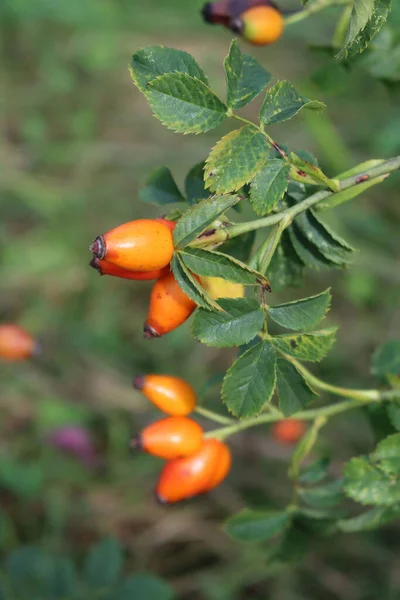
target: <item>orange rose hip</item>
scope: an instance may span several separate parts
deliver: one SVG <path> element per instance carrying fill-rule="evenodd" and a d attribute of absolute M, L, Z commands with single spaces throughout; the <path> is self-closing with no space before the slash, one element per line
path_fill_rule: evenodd
<path fill-rule="evenodd" d="M 163 268 L 168 265 L 172 257 L 174 249 L 172 231 L 170 226 L 161 221 L 154 219 L 139 219 L 121 225 L 96 238 L 90 248 L 96 258 L 107 261 L 119 267 L 133 271 L 152 271 Z"/>
<path fill-rule="evenodd" d="M 32 336 L 22 328 L 14 324 L 4 324 L 0 326 L 0 358 L 10 361 L 21 361 L 39 353 L 40 347 Z"/>
<path fill-rule="evenodd" d="M 297 419 L 292 419 L 288 418 L 277 422 L 272 426 L 272 435 L 275 440 L 283 444 L 288 445 L 295 444 L 302 436 L 305 433 L 306 427 L 305 423 L 301 420 Z"/>
<path fill-rule="evenodd" d="M 203 433 L 202 429 L 198 423 L 184 416 L 174 416 L 165 418 L 157 421 L 144 429 L 139 436 L 132 441 L 132 447 L 141 449 L 150 454 L 168 460 L 190 455 L 198 451 L 202 445 L 203 439 Z"/>
<path fill-rule="evenodd" d="M 192 497 L 210 490 L 221 482 L 221 472 L 218 478 L 214 477 L 218 470 L 218 462 L 221 455 L 221 449 L 225 444 L 215 439 L 205 439 L 202 446 L 197 452 L 189 456 L 172 460 L 166 463 L 161 473 L 156 490 L 156 496 L 161 503 L 175 503 Z"/>
<path fill-rule="evenodd" d="M 279 10 L 272 6 L 262 5 L 254 6 L 243 12 L 239 18 L 233 20 L 231 24 L 231 29 L 235 32 L 243 36 L 243 38 L 255 45 L 268 45 L 277 41 L 282 34 L 284 27 L 284 23 L 282 15 Z"/>
<path fill-rule="evenodd" d="M 166 375 L 149 374 L 144 376 L 140 375 L 136 377 L 133 382 L 133 386 L 137 389 L 160 410 L 168 415 L 177 416 L 184 416 L 193 411 L 196 405 L 197 401 L 196 393 L 188 383 L 182 379 L 177 377 Z"/>
<path fill-rule="evenodd" d="M 150 271 L 130 271 L 117 266 L 103 259 L 103 260 L 93 257 L 89 264 L 93 268 L 101 275 L 109 275 L 114 277 L 132 280 L 154 280 L 159 278 L 164 275 L 168 274 L 170 271 L 169 265 L 161 269 Z"/>
<path fill-rule="evenodd" d="M 196 307 L 196 303 L 187 296 L 180 287 L 172 272 L 162 277 L 155 283 L 151 292 L 149 310 L 147 319 L 144 325 L 144 334 L 145 338 L 149 339 L 162 336 L 174 330 L 186 321 L 191 315 Z"/>

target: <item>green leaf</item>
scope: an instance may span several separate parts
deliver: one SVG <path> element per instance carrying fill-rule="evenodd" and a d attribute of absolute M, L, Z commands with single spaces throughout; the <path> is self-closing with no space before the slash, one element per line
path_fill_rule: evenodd
<path fill-rule="evenodd" d="M 243 262 L 248 262 L 250 257 L 256 235 L 256 231 L 251 231 L 236 237 L 229 240 L 219 247 L 219 251 L 225 254 L 227 254 Z"/>
<path fill-rule="evenodd" d="M 241 108 L 252 101 L 266 86 L 270 82 L 271 76 L 256 60 L 249 55 L 241 53 L 237 40 L 233 40 L 230 49 L 229 54 L 226 58 L 224 63 L 227 86 L 227 104 L 229 108 L 234 109 Z"/>
<path fill-rule="evenodd" d="M 305 408 L 309 402 L 311 402 L 316 395 L 296 368 L 288 361 L 282 358 L 278 358 L 276 370 L 277 382 L 277 390 L 279 398 L 279 407 L 285 418 Z"/>
<path fill-rule="evenodd" d="M 360 195 L 370 188 L 382 182 L 388 177 L 385 173 L 384 175 L 370 179 L 370 180 L 357 184 L 357 185 L 341 191 L 331 196 L 324 201 L 320 202 L 314 207 L 314 211 L 319 212 L 324 210 L 333 208 L 349 201 Z"/>
<path fill-rule="evenodd" d="M 301 483 L 312 484 L 317 483 L 324 479 L 327 475 L 329 466 L 331 461 L 328 457 L 323 457 L 316 460 L 309 465 L 301 469 L 301 473 L 297 480 Z"/>
<path fill-rule="evenodd" d="M 387 404 L 386 410 L 391 423 L 395 429 L 400 430 L 400 402 L 398 401 L 392 401 Z"/>
<path fill-rule="evenodd" d="M 269 289 L 269 282 L 267 278 L 240 261 L 230 256 L 215 251 L 189 247 L 179 253 L 186 265 L 190 270 L 202 276 L 219 277 L 235 283 L 241 283 L 245 285 L 254 285 L 261 284 L 265 286 Z"/>
<path fill-rule="evenodd" d="M 175 254 L 172 259 L 171 264 L 172 271 L 175 278 L 184 293 L 198 305 L 209 310 L 221 310 L 217 302 L 212 299 L 187 268 L 178 254 Z"/>
<path fill-rule="evenodd" d="M 275 347 L 282 352 L 300 359 L 315 362 L 322 360 L 328 353 L 335 341 L 337 327 L 333 327 L 305 334 L 293 335 L 288 335 L 274 336 L 271 340 Z"/>
<path fill-rule="evenodd" d="M 206 190 L 204 180 L 204 175 L 205 161 L 203 161 L 193 166 L 186 176 L 184 185 L 185 187 L 185 192 L 189 203 L 193 205 L 198 203 L 200 200 L 208 198 L 210 196 L 210 192 Z"/>
<path fill-rule="evenodd" d="M 167 48 L 160 46 L 151 46 L 139 50 L 133 55 L 130 67 L 130 71 L 133 81 L 142 92 L 146 94 L 148 84 L 159 76 L 169 73 L 185 73 L 202 81 L 208 86 L 206 75 L 192 56 L 186 52 L 171 48 Z"/>
<path fill-rule="evenodd" d="M 280 81 L 267 91 L 263 104 L 260 111 L 260 120 L 263 125 L 273 124 L 287 120 L 296 115 L 300 110 L 304 108 L 312 110 L 321 110 L 326 106 L 318 101 L 312 101 L 300 95 L 288 81 Z"/>
<path fill-rule="evenodd" d="M 288 287 L 298 287 L 301 283 L 302 279 L 303 265 L 294 249 L 288 232 L 284 231 L 281 237 L 281 240 L 273 256 L 267 271 L 269 278 L 271 282 L 271 286 L 274 291 L 279 291 Z"/>
<path fill-rule="evenodd" d="M 214 128 L 221 124 L 226 118 L 226 107 L 204 82 L 185 73 L 169 73 L 152 80 L 148 85 L 146 95 L 155 116 L 168 128 L 179 133 L 202 133 Z"/>
<path fill-rule="evenodd" d="M 384 343 L 376 350 L 372 358 L 371 370 L 374 376 L 400 375 L 400 339 L 395 339 Z"/>
<path fill-rule="evenodd" d="M 174 237 L 175 247 L 182 248 L 186 246 L 200 234 L 219 217 L 238 202 L 239 198 L 235 195 L 213 196 L 200 202 L 186 211 L 178 222 L 174 231 Z"/>
<path fill-rule="evenodd" d="M 219 303 L 225 312 L 216 313 L 200 309 L 196 312 L 192 330 L 194 337 L 206 345 L 216 347 L 226 347 L 239 346 L 248 342 L 255 337 L 262 328 L 264 317 L 263 312 L 257 300 L 242 298 L 234 299 L 220 299 Z"/>
<path fill-rule="evenodd" d="M 262 341 L 243 353 L 233 364 L 227 372 L 222 387 L 222 398 L 231 413 L 240 418 L 253 416 L 259 413 L 262 409 L 271 399 L 275 387 L 276 375 L 276 351 L 268 341 Z"/>
<path fill-rule="evenodd" d="M 268 314 L 274 321 L 283 327 L 295 330 L 305 329 L 313 327 L 319 323 L 329 309 L 331 298 L 330 290 L 328 289 L 317 295 L 283 304 L 269 308 Z"/>
<path fill-rule="evenodd" d="M 319 270 L 319 269 L 340 268 L 342 267 L 326 258 L 320 251 L 318 247 L 311 243 L 307 239 L 303 234 L 297 224 L 298 223 L 293 223 L 288 229 L 289 238 L 294 249 L 299 258 L 305 266 Z"/>
<path fill-rule="evenodd" d="M 299 494 L 302 500 L 307 504 L 315 508 L 327 508 L 335 506 L 344 500 L 343 487 L 343 482 L 340 479 L 322 486 L 304 489 L 299 489 Z"/>
<path fill-rule="evenodd" d="M 289 170 L 289 165 L 278 159 L 273 159 L 268 161 L 262 170 L 256 175 L 251 184 L 250 199 L 252 205 L 256 213 L 261 216 L 271 211 L 282 198 L 286 191 L 288 186 Z"/>
<path fill-rule="evenodd" d="M 174 591 L 168 583 L 150 574 L 134 574 L 136 575 L 129 576 L 119 590 L 114 600 L 172 600 L 177 597 Z"/>
<path fill-rule="evenodd" d="M 357 54 L 363 52 L 370 42 L 380 30 L 386 21 L 391 8 L 391 0 L 354 0 L 353 7 L 349 24 L 344 45 L 337 57 L 343 59 Z"/>
<path fill-rule="evenodd" d="M 370 504 L 380 506 L 385 506 L 398 503 L 400 502 L 400 480 L 391 476 L 384 472 L 374 465 L 366 458 L 357 457 L 352 459 L 345 465 L 344 472 L 345 481 L 344 488 L 347 496 L 362 504 Z"/>
<path fill-rule="evenodd" d="M 338 529 L 347 533 L 373 530 L 380 528 L 384 525 L 396 519 L 400 516 L 400 505 L 394 505 L 394 506 L 374 508 L 361 514 L 356 517 L 340 520 L 337 524 Z"/>
<path fill-rule="evenodd" d="M 311 210 L 304 212 L 296 217 L 295 222 L 301 233 L 311 246 L 315 246 L 317 251 L 321 253 L 328 261 L 335 263 L 340 266 L 345 266 L 353 259 L 354 249 L 348 243 L 331 230 L 328 226 L 321 222 Z"/>
<path fill-rule="evenodd" d="M 84 579 L 89 589 L 93 591 L 111 587 L 116 584 L 120 576 L 122 565 L 122 553 L 119 543 L 114 538 L 109 538 L 104 540 L 92 547 L 87 558 L 84 569 Z"/>
<path fill-rule="evenodd" d="M 166 167 L 161 167 L 156 169 L 155 169 L 147 180 L 146 184 L 139 192 L 139 197 L 143 202 L 156 204 L 161 206 L 172 203 L 181 202 L 185 200 L 179 190 L 170 170 Z"/>
<path fill-rule="evenodd" d="M 371 461 L 379 463 L 379 467 L 388 474 L 400 475 L 400 433 L 396 433 L 386 437 L 386 438 L 379 442 L 374 452 L 370 454 Z"/>
<path fill-rule="evenodd" d="M 291 165 L 290 172 L 290 176 L 293 180 L 305 184 L 322 185 L 335 192 L 340 192 L 340 185 L 338 180 L 334 180 L 327 177 L 318 166 L 311 162 L 304 160 L 294 153 L 292 151 L 289 156 Z"/>
<path fill-rule="evenodd" d="M 252 180 L 268 157 L 269 147 L 265 136 L 256 129 L 250 126 L 245 126 L 226 135 L 215 145 L 206 161 L 205 178 L 206 186 L 218 193 L 223 193 L 238 190 L 245 184 Z"/>
<path fill-rule="evenodd" d="M 257 542 L 270 539 L 282 533 L 290 523 L 290 517 L 289 513 L 282 511 L 265 511 L 261 512 L 245 509 L 239 513 L 228 519 L 224 527 L 229 536 L 236 540 L 244 542 Z"/>

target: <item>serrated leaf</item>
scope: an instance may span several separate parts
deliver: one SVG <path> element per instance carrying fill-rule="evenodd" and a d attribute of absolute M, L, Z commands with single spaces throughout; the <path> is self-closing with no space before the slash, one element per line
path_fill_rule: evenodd
<path fill-rule="evenodd" d="M 265 136 L 256 129 L 250 126 L 245 126 L 226 135 L 215 145 L 206 161 L 205 176 L 206 186 L 218 193 L 222 193 L 239 190 L 245 184 L 251 181 L 267 158 L 269 151 L 269 147 Z"/>
<path fill-rule="evenodd" d="M 400 375 L 400 339 L 398 340 L 394 339 L 384 343 L 376 350 L 372 358 L 371 369 L 372 374 L 376 376 Z"/>
<path fill-rule="evenodd" d="M 209 190 L 206 190 L 204 180 L 204 175 L 205 161 L 202 161 L 191 168 L 186 177 L 184 182 L 186 196 L 189 203 L 193 205 L 198 203 L 200 200 L 208 198 L 210 194 Z"/>
<path fill-rule="evenodd" d="M 240 418 L 253 416 L 259 413 L 262 409 L 271 399 L 275 387 L 276 375 L 276 352 L 273 346 L 267 341 L 261 341 L 242 354 L 233 364 L 227 372 L 222 387 L 222 398 L 231 413 Z"/>
<path fill-rule="evenodd" d="M 339 480 L 322 486 L 304 489 L 299 489 L 299 495 L 305 503 L 315 508 L 327 508 L 335 506 L 344 500 L 343 487 L 343 482 Z"/>
<path fill-rule="evenodd" d="M 273 256 L 267 271 L 268 275 L 271 282 L 271 286 L 274 291 L 279 291 L 289 286 L 298 287 L 302 282 L 303 265 L 294 249 L 288 232 L 284 231 L 281 237 L 281 240 Z"/>
<path fill-rule="evenodd" d="M 283 304 L 270 307 L 268 312 L 270 317 L 277 323 L 283 327 L 290 329 L 299 330 L 313 327 L 319 323 L 329 309 L 331 298 L 330 290 L 328 289 L 317 295 Z"/>
<path fill-rule="evenodd" d="M 322 102 L 309 100 L 298 93 L 289 81 L 280 81 L 267 91 L 263 104 L 260 111 L 260 120 L 263 125 L 273 124 L 287 120 L 296 115 L 300 110 L 304 108 L 312 110 L 322 110 L 325 106 Z"/>
<path fill-rule="evenodd" d="M 305 237 L 296 223 L 293 223 L 287 230 L 292 245 L 299 259 L 305 266 L 319 270 L 320 269 L 341 268 L 341 266 L 325 257 L 320 250 Z"/>
<path fill-rule="evenodd" d="M 289 156 L 291 165 L 290 172 L 291 178 L 301 183 L 305 184 L 322 185 L 335 192 L 340 192 L 340 185 L 338 181 L 328 178 L 317 165 L 301 158 L 292 151 Z"/>
<path fill-rule="evenodd" d="M 335 341 L 337 327 L 333 327 L 305 334 L 293 335 L 287 335 L 275 336 L 270 340 L 276 348 L 282 352 L 300 359 L 313 362 L 317 362 L 323 359 L 328 353 Z"/>
<path fill-rule="evenodd" d="M 277 384 L 277 390 L 279 398 L 279 408 L 286 418 L 295 413 L 300 411 L 306 407 L 309 402 L 311 402 L 316 395 L 296 368 L 288 361 L 282 358 L 278 358 L 276 368 Z"/>
<path fill-rule="evenodd" d="M 239 201 L 238 196 L 228 194 L 221 196 L 213 196 L 200 202 L 186 211 L 178 222 L 174 231 L 174 239 L 175 247 L 179 248 L 183 248 L 187 245 L 199 235 L 220 216 Z"/>
<path fill-rule="evenodd" d="M 220 125 L 226 118 L 226 107 L 204 82 L 184 73 L 170 73 L 160 76 L 148 83 L 146 95 L 155 116 L 168 128 L 179 133 L 203 133 Z"/>
<path fill-rule="evenodd" d="M 226 347 L 239 346 L 248 342 L 255 337 L 262 328 L 264 316 L 263 312 L 257 300 L 243 298 L 227 299 L 222 298 L 218 302 L 225 312 L 214 313 L 200 309 L 196 312 L 192 330 L 194 337 L 206 345 L 216 347 Z"/>
<path fill-rule="evenodd" d="M 175 254 L 172 259 L 171 263 L 171 267 L 174 277 L 185 294 L 194 301 L 197 305 L 210 310 L 221 310 L 217 302 L 213 300 L 202 286 L 198 282 L 185 265 L 178 254 Z"/>
<path fill-rule="evenodd" d="M 291 518 L 289 513 L 282 511 L 264 511 L 262 512 L 245 509 L 239 513 L 228 519 L 224 527 L 229 536 L 236 540 L 244 542 L 257 542 L 270 539 L 282 533 L 290 523 Z"/>
<path fill-rule="evenodd" d="M 374 508 L 355 517 L 338 521 L 337 526 L 339 530 L 348 533 L 375 530 L 390 522 L 400 517 L 400 505 L 394 505 L 394 506 Z"/>
<path fill-rule="evenodd" d="M 230 48 L 229 53 L 224 62 L 227 86 L 227 104 L 229 108 L 234 109 L 241 108 L 249 103 L 264 89 L 271 79 L 271 75 L 253 58 L 249 55 L 242 53 L 236 40 L 233 40 Z"/>
<path fill-rule="evenodd" d="M 115 597 L 115 600 L 172 600 L 177 597 L 173 589 L 166 581 L 147 573 L 130 575 L 118 590 L 118 592 Z"/>
<path fill-rule="evenodd" d="M 289 165 L 278 159 L 273 159 L 268 161 L 262 170 L 256 175 L 251 184 L 250 201 L 256 213 L 261 216 L 271 211 L 282 198 L 286 191 L 288 186 L 289 176 Z"/>
<path fill-rule="evenodd" d="M 352 458 L 345 466 L 344 471 L 345 482 L 344 487 L 347 496 L 362 504 L 370 504 L 380 506 L 386 506 L 400 502 L 400 480 L 385 473 L 367 459 L 360 457 Z"/>
<path fill-rule="evenodd" d="M 122 555 L 121 548 L 117 540 L 111 538 L 103 540 L 91 548 L 84 567 L 84 581 L 91 591 L 98 590 L 105 588 L 109 588 L 118 581 L 122 568 Z"/>
<path fill-rule="evenodd" d="M 139 191 L 139 196 L 142 202 L 151 203 L 162 206 L 170 203 L 183 202 L 184 200 L 174 179 L 170 170 L 166 167 L 161 167 L 154 170 L 146 181 L 146 185 Z"/>
<path fill-rule="evenodd" d="M 323 457 L 316 460 L 309 465 L 302 468 L 298 480 L 300 483 L 313 484 L 318 483 L 327 476 L 328 470 L 330 463 L 330 458 L 326 457 Z"/>
<path fill-rule="evenodd" d="M 130 66 L 130 71 L 133 81 L 142 92 L 146 94 L 148 83 L 161 75 L 178 72 L 185 73 L 202 81 L 208 86 L 208 81 L 206 75 L 192 56 L 186 52 L 172 48 L 157 46 L 151 46 L 139 50 L 132 56 L 132 60 Z"/>
<path fill-rule="evenodd" d="M 357 54 L 363 52 L 370 42 L 380 30 L 386 21 L 391 8 L 391 0 L 354 0 L 353 7 L 344 45 L 341 51 L 338 55 L 338 58 L 343 59 Z"/>
<path fill-rule="evenodd" d="M 373 462 L 379 463 L 379 467 L 386 473 L 396 475 L 400 475 L 400 433 L 396 433 L 388 436 L 386 438 L 379 442 L 374 452 L 371 453 L 370 457 Z"/>
<path fill-rule="evenodd" d="M 187 267 L 198 275 L 214 277 L 220 277 L 229 281 L 246 285 L 256 285 L 261 284 L 265 286 L 269 289 L 269 282 L 267 278 L 240 261 L 230 256 L 215 251 L 189 247 L 179 252 Z"/>
<path fill-rule="evenodd" d="M 319 252 L 329 261 L 335 263 L 340 266 L 345 266 L 353 259 L 354 250 L 347 242 L 335 233 L 325 224 L 310 210 L 308 210 L 297 216 L 295 220 L 295 225 L 300 231 L 304 238 Z"/>
<path fill-rule="evenodd" d="M 219 251 L 225 254 L 227 254 L 241 261 L 246 262 L 249 260 L 256 235 L 256 231 L 251 231 L 231 239 L 226 242 L 219 247 Z"/>

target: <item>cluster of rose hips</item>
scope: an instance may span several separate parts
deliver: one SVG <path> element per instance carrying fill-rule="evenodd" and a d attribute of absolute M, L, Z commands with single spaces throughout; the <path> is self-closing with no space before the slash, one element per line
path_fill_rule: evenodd
<path fill-rule="evenodd" d="M 132 442 L 132 447 L 142 450 L 167 461 L 161 473 L 156 489 L 156 496 L 161 503 L 174 503 L 209 491 L 217 486 L 224 480 L 230 469 L 232 460 L 230 450 L 226 444 L 216 439 L 204 437 L 202 427 L 187 415 L 194 410 L 197 402 L 195 391 L 187 382 L 177 377 L 165 375 L 150 374 L 145 376 L 137 376 L 134 380 L 134 387 L 138 390 L 159 409 L 170 416 L 159 420 L 146 427 Z"/>
<path fill-rule="evenodd" d="M 160 337 L 172 331 L 186 321 L 197 306 L 182 290 L 175 279 L 170 268 L 170 263 L 174 250 L 173 233 L 176 223 L 163 218 L 157 219 L 140 219 L 123 224 L 96 238 L 90 248 L 94 256 L 89 264 L 100 273 L 133 280 L 156 280 L 151 293 L 148 316 L 144 326 L 144 334 L 146 338 Z"/>

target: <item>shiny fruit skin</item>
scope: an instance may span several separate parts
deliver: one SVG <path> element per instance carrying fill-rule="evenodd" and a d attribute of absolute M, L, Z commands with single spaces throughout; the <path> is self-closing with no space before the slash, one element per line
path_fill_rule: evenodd
<path fill-rule="evenodd" d="M 4 324 L 0 326 L 0 359 L 4 359 L 10 361 L 22 361 L 38 353 L 39 347 L 34 338 L 22 328 L 14 324 Z"/>
<path fill-rule="evenodd" d="M 105 259 L 112 264 L 131 271 L 151 271 L 161 269 L 169 264 L 173 254 L 174 249 L 172 232 L 170 226 L 155 219 L 139 219 L 121 225 L 98 237 L 90 248 L 96 258 Z"/>
<path fill-rule="evenodd" d="M 155 220 L 161 223 L 163 223 L 172 231 L 174 231 L 175 228 L 177 223 L 174 221 L 167 219 L 163 217 L 159 217 L 155 219 Z"/>
<path fill-rule="evenodd" d="M 169 273 L 170 269 L 169 265 L 161 269 L 150 271 L 130 271 L 117 266 L 103 259 L 103 260 L 93 257 L 89 264 L 93 268 L 97 270 L 100 275 L 109 275 L 114 277 L 132 280 L 155 280 Z"/>
<path fill-rule="evenodd" d="M 243 25 L 242 34 L 245 39 L 255 45 L 268 45 L 277 41 L 283 33 L 284 23 L 281 13 L 275 8 L 271 6 L 256 6 L 246 11 L 242 14 L 240 19 Z"/>
<path fill-rule="evenodd" d="M 223 443 L 215 439 L 205 439 L 199 451 L 187 457 L 175 459 L 167 462 L 162 471 L 156 489 L 156 494 L 159 501 L 164 504 L 168 504 L 178 502 L 208 491 L 218 469 L 218 462 Z"/>
<path fill-rule="evenodd" d="M 197 398 L 194 390 L 187 382 L 180 378 L 167 375 L 149 374 L 144 376 L 139 375 L 135 378 L 133 383 L 134 387 L 142 392 L 145 397 L 149 400 L 160 410 L 168 415 L 177 416 L 185 416 L 193 411 L 197 402 Z"/>
<path fill-rule="evenodd" d="M 133 441 L 132 445 L 152 455 L 168 460 L 191 455 L 199 450 L 203 441 L 203 431 L 200 425 L 191 419 L 183 416 L 174 416 L 159 420 L 145 428 L 137 439 Z"/>
<path fill-rule="evenodd" d="M 225 478 L 229 472 L 231 467 L 232 461 L 232 457 L 231 452 L 228 446 L 224 443 L 220 443 L 220 449 L 216 463 L 216 468 L 204 491 L 209 491 L 218 486 Z"/>
<path fill-rule="evenodd" d="M 153 287 L 150 298 L 149 312 L 144 327 L 144 336 L 148 339 L 155 337 L 159 337 L 172 331 L 185 322 L 191 315 L 196 307 L 196 303 L 187 296 L 180 287 L 172 272 L 171 272 L 157 280 Z"/>
<path fill-rule="evenodd" d="M 274 424 L 272 428 L 272 435 L 275 440 L 281 444 L 290 445 L 294 444 L 302 437 L 306 430 L 306 424 L 301 420 L 288 418 L 280 421 Z"/>

